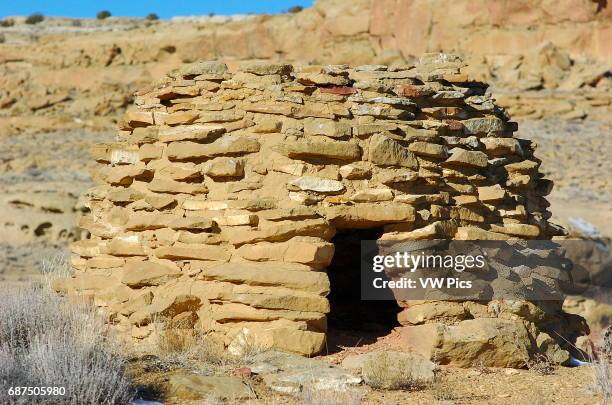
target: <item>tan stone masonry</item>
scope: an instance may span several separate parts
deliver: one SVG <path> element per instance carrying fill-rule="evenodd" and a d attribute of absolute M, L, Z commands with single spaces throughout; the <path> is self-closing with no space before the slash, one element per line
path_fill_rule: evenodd
<path fill-rule="evenodd" d="M 356 253 L 335 251 L 331 240 L 337 228 L 385 227 L 382 239 L 547 239 L 561 231 L 549 223 L 546 196 L 553 185 L 540 174 L 533 143 L 512 137 L 517 127 L 486 91 L 486 84 L 471 81 L 461 70 L 463 63 L 456 55 L 425 54 L 418 65 L 392 70 L 378 64 L 351 68 L 343 65 L 294 67 L 282 64 L 246 64 L 231 74 L 222 62 L 197 62 L 179 69 L 136 95 L 135 108 L 127 112 L 119 126 L 116 143 L 95 146 L 94 158 L 103 165 L 96 175 L 100 184 L 85 195 L 91 212 L 80 223 L 92 236 L 72 245 L 74 276 L 63 283 L 60 289 L 92 297 L 95 304 L 104 308 L 115 327 L 138 340 L 150 338 L 159 319 L 174 327 L 199 327 L 222 339 L 229 349 L 236 352 L 250 339 L 263 346 L 312 356 L 324 349 L 330 284 L 325 270 L 335 255 Z M 533 304 L 503 304 L 493 316 L 487 303 L 403 303 L 400 324 L 437 334 L 449 319 L 459 320 L 458 312 L 504 324 L 489 326 L 508 335 L 519 324 L 536 338 L 539 308 Z M 515 361 L 492 356 L 488 364 L 517 365 Z"/>

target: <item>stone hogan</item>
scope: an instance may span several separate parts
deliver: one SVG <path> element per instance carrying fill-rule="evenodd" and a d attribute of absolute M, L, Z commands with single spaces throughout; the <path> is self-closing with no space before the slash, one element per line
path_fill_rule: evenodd
<path fill-rule="evenodd" d="M 114 143 L 97 145 L 92 152 L 101 166 L 95 177 L 99 184 L 83 196 L 90 211 L 79 223 L 91 236 L 72 245 L 74 275 L 56 284 L 63 293 L 88 297 L 108 315 L 109 322 L 125 336 L 143 342 L 153 339 L 160 320 L 167 328 L 200 330 L 219 340 L 233 353 L 241 353 L 249 344 L 311 356 L 325 351 L 329 317 L 335 316 L 328 295 L 351 294 L 334 281 L 337 264 L 359 254 L 338 242 L 349 237 L 412 240 L 441 239 L 472 240 L 549 239 L 563 231 L 549 222 L 547 196 L 553 184 L 539 173 L 540 161 L 534 157 L 534 143 L 513 137 L 517 126 L 490 96 L 484 83 L 472 81 L 462 72 L 463 61 L 452 54 L 425 54 L 418 65 L 392 69 L 381 65 L 351 67 L 344 65 L 294 67 L 286 64 L 248 63 L 231 73 L 223 62 L 205 61 L 184 66 L 135 96 L 135 108 L 125 113 Z M 545 351 L 563 363 L 569 356 L 550 335 L 551 325 L 567 336 L 572 321 L 561 310 L 561 302 L 481 302 L 399 301 L 394 316 L 406 346 L 445 363 L 464 365 L 521 366 L 534 352 Z M 358 268 L 344 268 L 344 281 L 361 277 Z"/>

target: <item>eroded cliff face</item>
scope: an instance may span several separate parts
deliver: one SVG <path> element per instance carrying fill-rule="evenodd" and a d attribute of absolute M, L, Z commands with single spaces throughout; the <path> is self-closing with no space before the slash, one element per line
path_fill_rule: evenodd
<path fill-rule="evenodd" d="M 381 49 L 397 49 L 405 56 L 434 51 L 460 51 L 477 56 L 504 55 L 524 55 L 530 50 L 549 43 L 568 52 L 571 57 L 590 57 L 596 59 L 608 59 L 612 57 L 612 50 L 608 44 L 612 39 L 611 25 L 612 11 L 603 2 L 588 0 L 572 0 L 558 1 L 542 0 L 528 1 L 497 0 L 493 1 L 481 0 L 472 1 L 464 0 L 449 2 L 442 0 L 378 0 L 371 3 L 369 33 L 380 41 Z M 321 4 L 329 3 L 323 0 Z"/>
<path fill-rule="evenodd" d="M 486 1 L 364 0 L 352 1 L 320 0 L 314 6 L 299 13 L 218 20 L 210 19 L 155 23 L 133 20 L 102 23 L 86 21 L 76 27 L 71 21 L 51 20 L 32 27 L 22 24 L 0 28 L 5 40 L 0 46 L 0 127 L 3 133 L 76 127 L 108 128 L 129 103 L 134 91 L 161 74 L 186 62 L 224 58 L 232 69 L 232 61 L 261 60 L 309 64 L 347 63 L 352 65 L 379 63 L 395 66 L 409 64 L 423 52 L 450 51 L 460 53 L 470 63 L 472 76 L 510 91 L 499 93 L 498 102 L 516 116 L 540 117 L 553 115 L 568 118 L 610 115 L 610 62 L 612 50 L 607 44 L 612 42 L 612 11 L 605 3 L 586 0 L 540 1 Z"/>

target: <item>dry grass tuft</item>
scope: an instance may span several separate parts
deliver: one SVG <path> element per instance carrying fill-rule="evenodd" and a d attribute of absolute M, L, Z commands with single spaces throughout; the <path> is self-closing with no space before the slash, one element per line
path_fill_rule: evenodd
<path fill-rule="evenodd" d="M 490 374 L 494 372 L 485 365 L 483 360 L 481 359 L 478 364 L 476 368 L 477 371 L 481 374 Z"/>
<path fill-rule="evenodd" d="M 602 394 L 602 405 L 607 405 L 612 402 L 612 328 L 610 325 L 604 332 L 603 336 L 598 345 L 591 342 L 584 356 L 583 360 L 590 364 L 588 366 L 593 370 L 593 383 L 591 390 L 598 394 Z M 577 346 L 570 344 L 576 351 L 581 351 Z"/>
<path fill-rule="evenodd" d="M 34 387 L 63 386 L 67 392 L 61 403 L 75 404 L 90 403 L 113 405 L 129 403 L 135 394 L 130 381 L 125 374 L 125 362 L 119 355 L 113 342 L 105 336 L 106 328 L 103 321 L 89 305 L 69 303 L 57 296 L 44 285 L 21 287 L 0 291 L 0 388 L 0 403 L 30 403 L 31 397 L 8 397 L 7 388 L 13 386 L 30 386 Z"/>
<path fill-rule="evenodd" d="M 155 323 L 157 331 L 156 335 L 157 339 L 157 346 L 159 353 L 165 356 L 180 356 L 190 354 L 190 351 L 195 347 L 197 339 L 197 335 L 194 330 L 184 329 L 177 329 L 165 328 L 163 324 Z"/>
<path fill-rule="evenodd" d="M 427 387 L 432 393 L 433 397 L 438 401 L 442 402 L 453 401 L 460 399 L 456 392 L 456 388 L 449 382 L 441 378 L 436 378 L 436 380 Z"/>
<path fill-rule="evenodd" d="M 188 368 L 193 362 L 203 362 L 215 365 L 223 365 L 230 362 L 230 357 L 224 352 L 221 344 L 210 338 L 205 333 L 192 329 L 185 329 L 167 328 L 164 324 L 156 323 L 158 331 L 156 334 L 157 338 L 157 345 L 158 353 L 161 359 L 167 362 L 183 366 Z"/>
<path fill-rule="evenodd" d="M 541 375 L 551 375 L 555 372 L 557 365 L 552 361 L 546 355 L 542 353 L 537 353 L 534 357 L 528 361 L 526 365 L 528 369 L 537 373 Z"/>
<path fill-rule="evenodd" d="M 223 343 L 204 332 L 196 329 L 180 328 L 171 328 L 161 322 L 155 322 L 157 340 L 156 345 L 158 358 L 170 368 L 183 368 L 197 370 L 205 369 L 208 373 L 219 374 L 225 374 L 236 368 L 246 366 L 252 363 L 253 356 L 264 351 L 253 345 L 248 345 L 240 356 L 230 354 L 225 348 Z"/>
<path fill-rule="evenodd" d="M 603 396 L 603 405 L 606 405 L 612 401 L 612 326 L 608 326 L 605 332 L 601 342 L 598 346 L 600 354 L 596 360 L 591 355 L 591 361 L 594 373 L 594 382 L 595 390 Z"/>
<path fill-rule="evenodd" d="M 413 390 L 423 388 L 423 383 L 413 379 L 410 365 L 406 360 L 399 358 L 393 358 L 386 353 L 380 355 L 369 359 L 364 364 L 362 370 L 364 381 L 370 386 L 377 389 L 396 390 Z"/>
<path fill-rule="evenodd" d="M 594 387 L 595 391 L 603 396 L 602 404 L 606 405 L 612 402 L 612 359 L 605 356 L 601 356 L 597 359 L 593 359 L 591 362 L 594 375 Z"/>
<path fill-rule="evenodd" d="M 42 276 L 43 286 L 46 290 L 55 291 L 53 287 L 54 282 L 63 279 L 70 278 L 73 274 L 72 267 L 70 261 L 70 253 L 64 252 L 50 257 L 42 261 L 40 269 Z"/>

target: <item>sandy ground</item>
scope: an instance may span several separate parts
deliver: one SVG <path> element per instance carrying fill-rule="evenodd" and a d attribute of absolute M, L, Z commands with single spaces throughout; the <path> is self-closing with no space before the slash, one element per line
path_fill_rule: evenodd
<path fill-rule="evenodd" d="M 94 164 L 88 151 L 93 143 L 109 141 L 112 137 L 111 133 L 85 132 L 60 132 L 0 137 L 0 285 L 3 281 L 20 282 L 38 274 L 42 266 L 63 258 L 67 255 L 66 248 L 70 241 L 79 238 L 78 231 L 76 227 L 78 198 L 81 193 L 93 185 L 89 170 Z"/>
<path fill-rule="evenodd" d="M 544 174 L 555 182 L 553 192 L 548 197 L 553 215 L 553 222 L 566 226 L 570 217 L 585 219 L 599 229 L 603 236 L 612 237 L 612 161 L 610 151 L 612 147 L 612 116 L 610 121 L 565 121 L 554 119 L 535 121 L 519 121 L 518 137 L 534 140 L 538 145 L 535 155 L 543 161 L 541 168 Z"/>
<path fill-rule="evenodd" d="M 257 375 L 242 379 L 255 393 L 258 399 L 248 400 L 235 400 L 227 402 L 255 405 L 265 404 L 354 405 L 362 404 L 381 405 L 433 404 L 442 405 L 460 404 L 464 405 L 489 404 L 529 405 L 572 404 L 591 405 L 603 403 L 603 397 L 595 390 L 594 369 L 588 366 L 574 368 L 558 367 L 550 374 L 541 374 L 532 370 L 521 370 L 498 368 L 484 368 L 462 369 L 447 367 L 441 367 L 437 375 L 437 382 L 428 384 L 418 389 L 389 391 L 373 389 L 365 385 L 352 388 L 340 392 L 327 389 L 315 390 L 306 390 L 302 393 L 290 395 L 283 394 L 270 390 Z M 137 360 L 131 363 L 130 372 L 143 389 L 141 396 L 145 398 L 161 400 L 167 405 L 193 405 L 207 403 L 216 403 L 213 398 L 196 401 L 180 399 L 166 393 L 168 375 L 174 371 L 172 369 L 156 370 L 149 361 Z"/>

